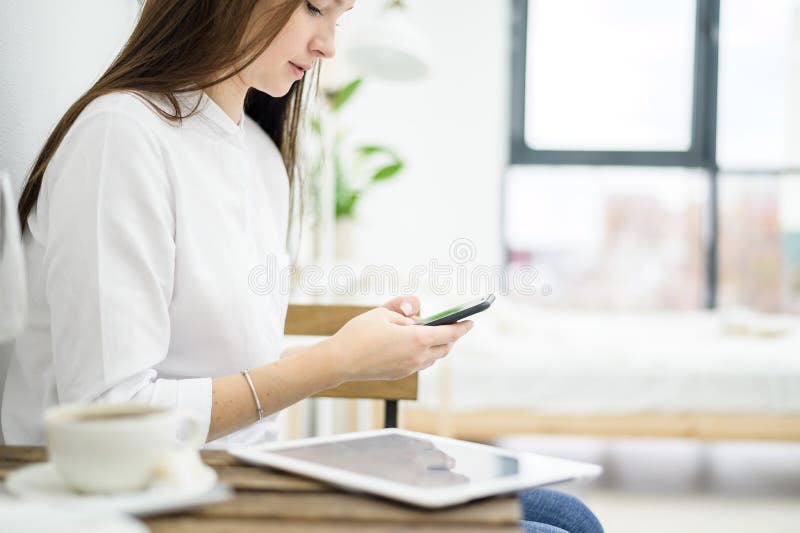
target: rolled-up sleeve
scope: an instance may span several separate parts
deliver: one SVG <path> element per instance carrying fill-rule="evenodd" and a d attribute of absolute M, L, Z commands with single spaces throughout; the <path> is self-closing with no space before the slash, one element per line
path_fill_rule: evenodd
<path fill-rule="evenodd" d="M 189 409 L 211 421 L 211 378 L 162 379 L 154 368 L 166 358 L 170 343 L 169 309 L 173 289 L 175 266 L 175 226 L 174 199 L 167 171 L 167 161 L 154 131 L 136 117 L 120 111 L 104 111 L 83 117 L 74 125 L 44 178 L 49 203 L 47 245 L 43 263 L 46 297 L 50 312 L 55 380 L 59 402 L 90 401 L 114 402 L 133 401 Z"/>

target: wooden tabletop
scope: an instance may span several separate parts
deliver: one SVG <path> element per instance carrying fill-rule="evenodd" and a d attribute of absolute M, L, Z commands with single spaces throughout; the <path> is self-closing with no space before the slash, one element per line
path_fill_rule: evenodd
<path fill-rule="evenodd" d="M 464 505 L 436 511 L 422 510 L 375 497 L 347 493 L 314 481 L 268 468 L 245 465 L 225 452 L 207 451 L 202 453 L 203 461 L 217 470 L 221 482 L 229 484 L 236 490 L 235 499 L 226 502 L 207 505 L 180 513 L 144 519 L 152 532 L 202 533 L 221 532 L 295 532 L 348 531 L 380 532 L 413 530 L 419 532 L 448 531 L 471 532 L 502 532 L 519 531 L 520 510 L 516 498 L 510 495 L 477 501 Z M 46 450 L 41 447 L 22 447 L 0 446 L 0 481 L 13 470 L 27 464 L 46 460 Z"/>

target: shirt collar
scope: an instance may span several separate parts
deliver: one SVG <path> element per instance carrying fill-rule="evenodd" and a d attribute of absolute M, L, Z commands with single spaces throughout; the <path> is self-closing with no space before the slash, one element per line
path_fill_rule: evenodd
<path fill-rule="evenodd" d="M 196 108 L 198 117 L 211 125 L 216 131 L 242 139 L 245 135 L 244 125 L 245 117 L 243 112 L 242 119 L 239 124 L 235 123 L 204 91 L 198 90 L 184 92 L 176 95 L 180 105 L 182 113 L 187 114 Z"/>
<path fill-rule="evenodd" d="M 219 107 L 213 99 L 208 96 L 204 91 L 201 95 L 201 101 L 198 109 L 201 114 L 212 122 L 221 129 L 227 133 L 239 136 L 244 136 L 244 113 L 243 111 L 242 118 L 238 124 L 233 121 L 222 108 Z"/>

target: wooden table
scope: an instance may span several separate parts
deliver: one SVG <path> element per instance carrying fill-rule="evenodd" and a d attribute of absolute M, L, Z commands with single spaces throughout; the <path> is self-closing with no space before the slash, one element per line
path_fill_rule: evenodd
<path fill-rule="evenodd" d="M 237 494 L 233 500 L 199 507 L 179 513 L 144 519 L 153 532 L 189 532 L 194 533 L 227 532 L 318 532 L 322 531 L 345 532 L 355 531 L 376 532 L 401 531 L 432 532 L 437 531 L 479 532 L 502 532 L 519 531 L 520 510 L 516 498 L 512 496 L 497 497 L 443 510 L 426 511 L 369 496 L 346 493 L 314 481 L 275 470 L 245 465 L 225 452 L 210 451 L 202 453 L 204 461 L 216 470 L 222 482 L 233 486 Z M 20 447 L 0 446 L 0 480 L 15 469 L 30 463 L 46 460 L 46 450 L 40 447 Z"/>

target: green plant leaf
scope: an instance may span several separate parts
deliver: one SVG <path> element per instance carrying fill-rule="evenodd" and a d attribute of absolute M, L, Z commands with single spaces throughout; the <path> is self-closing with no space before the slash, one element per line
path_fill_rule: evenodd
<path fill-rule="evenodd" d="M 340 160 L 338 156 L 338 152 L 334 152 L 334 158 L 333 165 L 335 184 L 335 202 L 336 218 L 347 216 L 353 216 L 355 205 L 358 199 L 359 192 L 354 190 L 347 184 Z"/>
<path fill-rule="evenodd" d="M 401 171 L 404 166 L 404 162 L 397 162 L 392 164 L 384 166 L 377 171 L 372 177 L 372 182 L 377 182 L 387 180 L 391 178 Z"/>
<path fill-rule="evenodd" d="M 333 111 L 337 112 L 351 99 L 362 83 L 364 79 L 358 78 L 349 83 L 334 94 L 331 103 L 331 107 Z"/>
<path fill-rule="evenodd" d="M 354 215 L 355 207 L 360 195 L 359 191 L 348 190 L 346 191 L 341 191 L 337 194 L 336 209 L 336 218 L 347 217 L 353 217 Z"/>
<path fill-rule="evenodd" d="M 391 155 L 396 158 L 394 152 L 389 148 L 384 146 L 374 145 L 362 145 L 357 148 L 357 152 L 363 156 L 368 156 L 378 154 L 387 154 Z"/>

